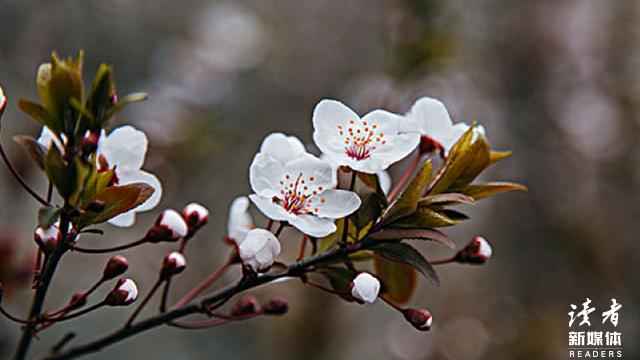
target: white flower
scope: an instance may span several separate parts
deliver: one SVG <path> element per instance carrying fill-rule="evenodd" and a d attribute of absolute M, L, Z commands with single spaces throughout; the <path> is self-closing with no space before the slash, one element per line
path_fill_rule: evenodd
<path fill-rule="evenodd" d="M 460 122 L 454 125 L 445 106 L 442 102 L 434 98 L 426 97 L 422 97 L 416 101 L 405 117 L 406 120 L 403 125 L 403 130 L 410 132 L 419 132 L 422 136 L 421 143 L 421 147 L 424 152 L 432 152 L 436 150 L 441 149 L 445 157 L 451 148 L 456 142 L 468 129 L 470 125 Z M 478 132 L 484 135 L 484 129 L 481 125 L 476 127 Z"/>
<path fill-rule="evenodd" d="M 145 159 L 148 144 L 147 135 L 131 126 L 122 126 L 113 130 L 107 136 L 103 130 L 99 139 L 97 153 L 99 167 L 105 166 L 109 169 L 115 169 L 114 179 L 116 184 L 121 185 L 136 183 L 145 183 L 154 189 L 152 196 L 139 206 L 129 211 L 119 215 L 109 220 L 112 225 L 123 227 L 128 227 L 133 225 L 135 221 L 135 213 L 151 210 L 159 203 L 162 195 L 162 185 L 156 176 L 141 169 Z M 37 142 L 48 148 L 53 144 L 63 151 L 63 143 L 47 127 L 43 127 L 42 132 Z M 67 141 L 63 136 L 62 141 Z"/>
<path fill-rule="evenodd" d="M 279 241 L 271 232 L 263 229 L 252 229 L 246 236 L 244 240 L 238 247 L 239 255 L 243 263 L 255 271 L 260 271 L 269 268 L 273 263 L 275 258 L 279 255 L 281 248 Z"/>
<path fill-rule="evenodd" d="M 230 207 L 228 216 L 227 227 L 227 237 L 236 243 L 236 245 L 240 245 L 244 240 L 249 231 L 254 228 L 252 217 L 248 211 L 249 205 L 249 200 L 245 195 L 234 199 Z"/>
<path fill-rule="evenodd" d="M 325 99 L 319 102 L 313 112 L 314 140 L 319 149 L 329 157 L 330 161 L 336 165 L 344 165 L 354 170 L 369 173 L 376 173 L 387 168 L 392 164 L 402 159 L 415 149 L 421 137 L 416 133 L 398 133 L 402 120 L 401 116 L 382 110 L 374 110 L 361 118 L 351 109 L 338 101 Z"/>
<path fill-rule="evenodd" d="M 272 133 L 265 137 L 261 145 L 259 153 L 268 155 L 283 164 L 296 159 L 303 154 L 307 153 L 305 148 L 301 141 L 296 136 L 288 136 L 284 134 L 275 132 L 277 133 Z"/>
<path fill-rule="evenodd" d="M 358 275 L 354 279 L 351 284 L 351 293 L 353 297 L 359 300 L 364 302 L 373 303 L 377 299 L 380 289 L 380 284 L 379 280 L 367 272 L 363 272 Z"/>
<path fill-rule="evenodd" d="M 391 176 L 387 170 L 382 170 L 376 173 L 380 187 L 386 196 L 391 188 L 392 182 Z M 323 160 L 327 162 L 331 165 L 332 169 L 332 181 L 337 184 L 339 176 L 339 171 L 340 166 L 335 164 L 331 162 L 327 155 L 323 153 L 320 157 Z"/>
<path fill-rule="evenodd" d="M 301 155 L 296 159 L 283 164 L 268 155 L 259 153 L 255 157 L 250 168 L 250 184 L 255 193 L 249 196 L 252 201 L 267 217 L 277 221 L 286 221 L 306 234 L 315 237 L 322 237 L 330 234 L 336 230 L 334 219 L 345 217 L 358 209 L 361 202 L 358 196 L 350 191 L 333 189 L 336 185 L 332 173 L 331 165 L 307 153 Z"/>

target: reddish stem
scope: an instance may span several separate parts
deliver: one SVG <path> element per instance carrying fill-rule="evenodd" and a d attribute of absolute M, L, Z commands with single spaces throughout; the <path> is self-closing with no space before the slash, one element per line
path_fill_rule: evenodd
<path fill-rule="evenodd" d="M 388 297 L 388 295 L 381 295 L 380 298 L 386 303 L 394 309 L 400 312 L 402 312 L 405 310 L 401 306 Z"/>
<path fill-rule="evenodd" d="M 161 276 L 155 283 L 148 293 L 126 322 L 124 326 L 126 328 L 130 327 L 133 322 L 137 316 L 142 310 L 152 297 L 155 293 L 164 280 Z"/>
<path fill-rule="evenodd" d="M 301 243 L 299 254 L 296 260 L 297 261 L 302 260 L 300 259 L 304 258 L 306 247 L 306 245 L 309 239 L 307 235 L 303 235 L 303 237 Z"/>
<path fill-rule="evenodd" d="M 174 309 L 184 306 L 196 297 L 209 286 L 214 283 L 229 269 L 231 265 L 231 261 L 227 261 L 224 265 L 210 275 L 195 287 L 186 295 L 181 299 L 171 308 Z"/>
<path fill-rule="evenodd" d="M 415 157 L 405 171 L 403 175 L 396 185 L 392 189 L 387 197 L 387 201 L 390 202 L 396 197 L 403 188 L 405 184 L 411 176 L 419 164 L 422 157 L 420 153 L 417 153 Z"/>
<path fill-rule="evenodd" d="M 453 263 L 454 261 L 454 257 L 452 257 L 450 258 L 442 259 L 438 260 L 430 261 L 428 262 L 432 265 L 439 265 Z"/>

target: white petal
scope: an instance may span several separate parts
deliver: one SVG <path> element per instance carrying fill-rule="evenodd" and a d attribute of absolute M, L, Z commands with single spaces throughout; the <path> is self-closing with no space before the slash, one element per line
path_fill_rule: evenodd
<path fill-rule="evenodd" d="M 253 221 L 248 211 L 249 205 L 249 199 L 244 196 L 238 197 L 231 204 L 228 217 L 227 228 L 227 235 L 236 242 L 236 244 L 240 245 L 247 233 L 253 226 Z"/>
<path fill-rule="evenodd" d="M 383 170 L 390 166 L 390 165 L 403 159 L 409 155 L 412 151 L 416 149 L 420 141 L 420 135 L 416 133 L 406 133 L 408 134 L 390 135 L 387 138 L 387 142 L 386 146 L 381 146 L 379 150 L 372 154 L 372 158 L 380 159 L 384 167 L 377 171 Z"/>
<path fill-rule="evenodd" d="M 42 145 L 46 148 L 49 149 L 52 143 L 61 151 L 59 152 L 63 152 L 63 145 L 55 134 L 47 127 L 43 126 L 42 130 L 37 142 Z"/>
<path fill-rule="evenodd" d="M 438 139 L 448 132 L 452 125 L 452 121 L 444 104 L 440 101 L 434 98 L 426 97 L 422 97 L 416 101 L 407 115 L 407 117 L 416 122 L 420 128 L 422 133 L 432 137 Z"/>
<path fill-rule="evenodd" d="M 112 132 L 105 136 L 100 137 L 97 153 L 105 156 L 111 168 L 115 166 L 120 169 L 140 169 L 143 165 L 148 145 L 148 141 L 145 133 L 129 125 L 116 128 Z"/>
<path fill-rule="evenodd" d="M 320 218 L 310 215 L 299 215 L 301 216 L 296 216 L 289 220 L 290 224 L 295 227 L 302 232 L 310 236 L 315 237 L 323 237 L 328 235 L 336 231 L 336 226 L 333 222 L 333 220 Z"/>
<path fill-rule="evenodd" d="M 356 211 L 361 206 L 361 201 L 357 194 L 353 192 L 345 190 L 337 190 L 329 189 L 313 197 L 313 203 L 318 210 L 317 214 L 319 217 L 335 219 L 344 217 Z"/>
<path fill-rule="evenodd" d="M 390 190 L 392 184 L 392 180 L 390 175 L 388 171 L 383 170 L 377 173 L 379 183 L 382 190 L 385 195 L 387 195 Z"/>
<path fill-rule="evenodd" d="M 365 272 L 361 272 L 353 281 L 352 284 L 352 296 L 360 300 L 365 302 L 372 303 L 377 299 L 379 292 L 380 288 L 380 284 L 379 280 L 370 274 Z"/>
<path fill-rule="evenodd" d="M 326 162 L 306 152 L 297 159 L 286 164 L 284 168 L 284 175 L 289 174 L 292 179 L 295 179 L 301 173 L 303 178 L 313 177 L 313 179 L 309 184 L 310 187 L 326 189 L 334 187 L 335 185 L 332 167 Z"/>
<path fill-rule="evenodd" d="M 119 227 L 130 227 L 134 225 L 135 221 L 135 213 L 134 211 L 130 211 L 125 213 L 124 213 L 112 218 L 107 222 L 110 224 Z"/>
<path fill-rule="evenodd" d="M 135 183 L 144 183 L 152 187 L 155 190 L 149 199 L 134 209 L 137 212 L 147 211 L 156 207 L 160 201 L 163 193 L 162 186 L 158 178 L 153 174 L 140 170 L 135 170 L 131 169 L 125 170 L 120 170 L 116 169 L 116 174 L 118 178 L 118 185 L 125 185 Z"/>
<path fill-rule="evenodd" d="M 285 221 L 290 219 L 293 216 L 287 212 L 283 207 L 275 203 L 270 199 L 265 198 L 255 194 L 249 195 L 249 197 L 252 201 L 264 215 L 273 220 L 280 221 Z"/>
<path fill-rule="evenodd" d="M 283 175 L 284 170 L 282 164 L 270 156 L 265 154 L 258 153 L 254 158 L 250 167 L 250 183 L 253 191 L 262 196 L 270 198 L 277 195 L 280 188 L 278 182 Z"/>
<path fill-rule="evenodd" d="M 339 134 L 338 125 L 343 125 L 352 121 L 357 121 L 361 118 L 355 112 L 341 102 L 335 100 L 325 99 L 317 104 L 313 112 L 313 122 L 314 132 L 313 137 L 316 144 L 322 152 L 328 154 L 345 152 L 343 144 L 340 140 Z"/>
<path fill-rule="evenodd" d="M 285 163 L 295 159 L 306 152 L 305 148 L 301 141 L 296 136 L 287 136 L 281 133 L 270 133 L 263 141 L 260 148 L 260 153 L 269 155 L 284 164 Z"/>

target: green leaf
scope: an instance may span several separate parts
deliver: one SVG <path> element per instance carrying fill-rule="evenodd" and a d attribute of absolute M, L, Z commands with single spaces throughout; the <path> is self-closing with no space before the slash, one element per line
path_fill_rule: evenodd
<path fill-rule="evenodd" d="M 85 198 L 89 197 L 86 193 L 88 189 L 92 189 L 95 188 L 95 177 L 97 172 L 95 162 L 86 162 L 79 158 L 75 158 L 75 172 L 76 178 L 75 182 L 76 186 L 74 193 L 70 196 L 69 201 L 71 205 L 75 206 L 79 203 L 81 198 Z"/>
<path fill-rule="evenodd" d="M 369 238 L 379 240 L 397 241 L 410 240 L 429 240 L 438 242 L 452 249 L 455 249 L 455 244 L 446 234 L 434 229 L 393 229 L 389 230 L 382 230 L 369 235 Z"/>
<path fill-rule="evenodd" d="M 413 214 L 417 209 L 419 200 L 431 177 L 432 171 L 432 162 L 429 160 L 424 163 L 422 167 L 405 190 L 403 192 L 389 207 L 383 214 L 383 223 L 389 223 L 405 216 Z"/>
<path fill-rule="evenodd" d="M 52 124 L 48 118 L 48 114 L 46 109 L 41 105 L 31 101 L 24 99 L 18 99 L 18 106 L 22 111 L 35 120 L 40 124 L 51 128 L 55 125 Z"/>
<path fill-rule="evenodd" d="M 87 98 L 86 107 L 94 116 L 97 123 L 102 127 L 109 120 L 106 116 L 108 110 L 113 107 L 112 98 L 115 92 L 115 85 L 112 79 L 112 68 L 105 64 L 101 64 L 99 67 L 93 80 L 92 86 Z"/>
<path fill-rule="evenodd" d="M 17 135 L 13 137 L 14 141 L 22 147 L 22 148 L 40 169 L 44 169 L 44 159 L 47 149 L 39 143 L 33 138 L 29 136 L 23 135 Z"/>
<path fill-rule="evenodd" d="M 474 185 L 469 185 L 463 189 L 463 193 L 477 200 L 491 196 L 501 193 L 514 190 L 523 191 L 527 191 L 527 187 L 523 185 L 515 183 L 505 182 L 489 182 L 489 183 Z"/>
<path fill-rule="evenodd" d="M 496 163 L 496 162 L 508 157 L 512 154 L 512 151 L 497 151 L 491 150 L 490 153 L 490 164 L 492 164 Z"/>
<path fill-rule="evenodd" d="M 80 228 L 87 225 L 101 223 L 130 210 L 145 202 L 153 193 L 154 189 L 150 186 L 144 183 L 135 183 L 121 186 L 111 186 L 105 188 L 92 199 L 86 202 L 87 206 L 97 201 L 104 203 L 104 209 L 99 212 L 86 211 L 80 218 Z"/>
<path fill-rule="evenodd" d="M 446 194 L 430 195 L 425 197 L 420 200 L 419 206 L 428 206 L 437 204 L 439 205 L 462 204 L 474 204 L 475 202 L 474 198 L 460 193 L 444 193 Z"/>
<path fill-rule="evenodd" d="M 324 276 L 329 282 L 332 288 L 343 298 L 348 301 L 352 301 L 350 285 L 355 276 L 353 272 L 347 269 L 341 267 L 331 266 L 324 267 L 318 268 L 315 272 L 320 274 Z"/>
<path fill-rule="evenodd" d="M 44 107 L 47 111 L 52 130 L 57 133 L 64 133 L 72 137 L 75 127 L 72 109 L 70 102 L 72 98 L 81 100 L 83 96 L 82 66 L 83 62 L 83 52 L 79 52 L 76 58 L 59 59 L 56 53 L 52 53 L 51 63 L 41 65 L 38 71 L 37 86 L 39 96 Z M 67 114 L 71 111 L 71 115 Z"/>
<path fill-rule="evenodd" d="M 438 227 L 443 227 L 455 225 L 459 222 L 450 218 L 441 212 L 433 210 L 428 207 L 419 207 L 415 213 L 407 217 L 398 220 L 388 225 L 393 228 L 414 229 L 430 229 Z"/>
<path fill-rule="evenodd" d="M 54 185 L 58 192 L 64 199 L 68 199 L 75 190 L 75 177 L 70 166 L 64 161 L 60 152 L 56 146 L 51 146 L 45 157 L 44 168 L 49 178 Z"/>
<path fill-rule="evenodd" d="M 350 233 L 352 237 L 358 240 L 364 235 L 362 230 L 369 228 L 380 215 L 383 208 L 387 205 L 384 193 L 380 187 L 377 175 L 373 174 L 358 173 L 358 177 L 355 186 L 354 190 L 358 195 L 361 200 L 361 205 L 357 211 L 349 217 L 355 226 L 353 235 L 350 227 Z"/>
<path fill-rule="evenodd" d="M 375 256 L 375 262 L 376 276 L 383 284 L 383 290 L 391 299 L 400 304 L 404 304 L 409 301 L 415 290 L 417 283 L 417 271 L 410 265 L 389 260 L 380 256 Z"/>
<path fill-rule="evenodd" d="M 428 188 L 427 194 L 434 195 L 457 189 L 465 186 L 472 182 L 490 163 L 490 148 L 485 136 L 477 131 L 474 131 L 475 127 L 475 122 L 460 138 L 452 148 L 445 162 L 442 164 Z"/>
<path fill-rule="evenodd" d="M 406 264 L 411 266 L 417 270 L 427 278 L 431 282 L 438 287 L 440 283 L 439 277 L 431 265 L 416 249 L 409 245 L 404 243 L 386 243 L 375 246 L 371 250 L 389 260 Z"/>
<path fill-rule="evenodd" d="M 38 210 L 38 225 L 46 229 L 50 227 L 55 223 L 58 218 L 60 210 L 56 208 L 48 206 L 44 206 Z"/>

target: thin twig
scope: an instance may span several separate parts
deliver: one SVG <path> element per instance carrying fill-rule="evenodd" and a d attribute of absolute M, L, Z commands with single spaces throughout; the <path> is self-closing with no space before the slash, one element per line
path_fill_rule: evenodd
<path fill-rule="evenodd" d="M 133 242 L 109 248 L 93 249 L 84 248 L 73 245 L 69 248 L 73 251 L 81 252 L 82 253 L 99 254 L 112 252 L 119 251 L 127 249 L 141 245 L 147 242 L 147 238 L 143 238 Z"/>

